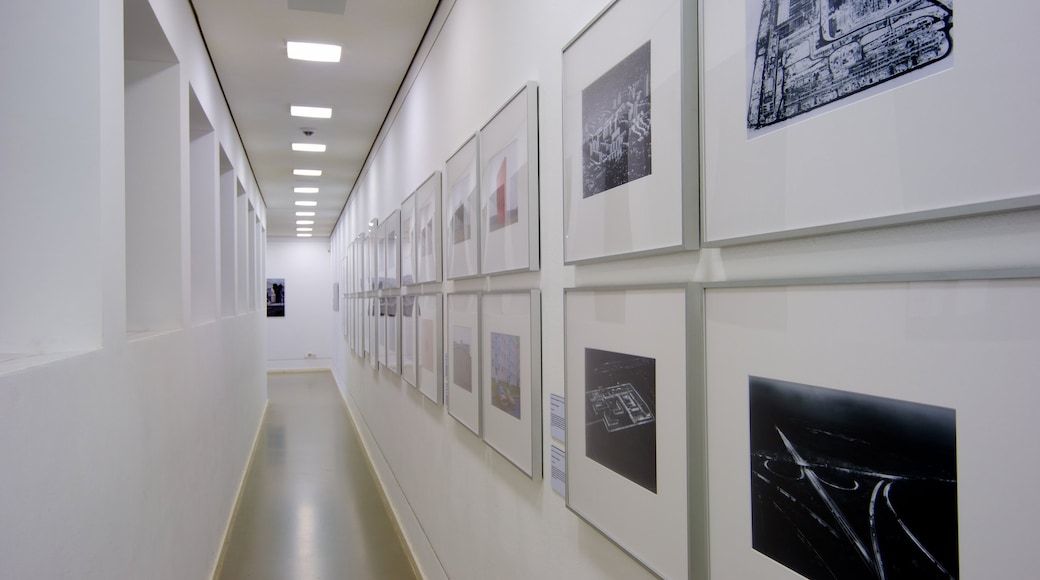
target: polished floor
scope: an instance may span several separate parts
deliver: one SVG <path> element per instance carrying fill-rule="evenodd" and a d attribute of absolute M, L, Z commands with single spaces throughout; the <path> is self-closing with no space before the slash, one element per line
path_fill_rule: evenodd
<path fill-rule="evenodd" d="M 262 580 L 411 579 L 416 577 L 383 503 L 353 425 L 329 371 L 310 373 L 273 373 L 268 376 L 269 406 L 218 577 L 222 580 Z"/>

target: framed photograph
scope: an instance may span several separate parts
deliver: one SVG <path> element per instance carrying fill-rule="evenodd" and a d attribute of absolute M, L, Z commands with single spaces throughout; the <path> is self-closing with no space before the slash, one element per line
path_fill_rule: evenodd
<path fill-rule="evenodd" d="M 401 340 L 400 331 L 400 318 L 399 314 L 400 306 L 400 296 L 389 296 L 384 298 L 386 305 L 384 341 L 381 353 L 385 353 L 385 359 L 384 366 L 390 371 L 394 373 L 400 374 L 401 370 L 400 349 L 399 345 Z"/>
<path fill-rule="evenodd" d="M 378 303 L 377 337 L 376 342 L 378 346 L 377 351 L 379 364 L 384 367 L 387 367 L 389 362 L 386 349 L 388 334 L 388 297 L 381 296 L 375 299 Z"/>
<path fill-rule="evenodd" d="M 368 230 L 366 233 L 365 260 L 367 265 L 366 272 L 367 277 L 366 286 L 366 291 L 377 291 L 379 288 L 379 270 L 379 224 L 378 219 L 373 218 L 369 223 Z"/>
<path fill-rule="evenodd" d="M 479 132 L 480 184 L 481 272 L 485 274 L 539 270 L 538 120 L 537 84 L 529 81 Z"/>
<path fill-rule="evenodd" d="M 480 314 L 481 358 L 481 422 L 483 440 L 531 479 L 540 479 L 542 474 L 541 445 L 542 441 L 541 368 L 541 344 L 540 295 L 538 289 L 526 292 L 486 294 L 481 296 Z"/>
<path fill-rule="evenodd" d="M 267 317 L 285 317 L 285 278 L 267 278 L 267 290 L 266 294 L 267 302 Z"/>
<path fill-rule="evenodd" d="M 401 299 L 401 377 L 409 384 L 414 387 L 418 386 L 417 328 L 416 295 L 403 295 Z"/>
<path fill-rule="evenodd" d="M 448 342 L 446 346 L 448 350 L 447 355 L 448 413 L 475 434 L 480 436 L 480 363 L 479 348 L 480 326 L 480 295 L 475 293 L 457 293 L 447 295 L 447 309 L 446 322 Z"/>
<path fill-rule="evenodd" d="M 386 266 L 387 260 L 387 224 L 385 221 L 379 223 L 376 228 L 375 245 L 375 260 L 376 264 L 375 287 L 376 290 L 384 289 L 387 278 Z"/>
<path fill-rule="evenodd" d="M 394 289 L 400 287 L 400 233 L 401 227 L 400 210 L 392 212 L 384 221 L 381 226 L 384 230 L 384 248 L 385 276 L 382 283 L 382 288 Z"/>
<path fill-rule="evenodd" d="M 707 578 L 706 491 L 700 479 L 704 473 L 704 426 L 703 349 L 699 333 L 687 333 L 687 327 L 698 327 L 700 295 L 688 285 L 632 288 L 571 289 L 565 290 L 565 381 L 567 440 L 567 507 L 661 578 Z"/>
<path fill-rule="evenodd" d="M 443 394 L 443 377 L 442 330 L 441 326 L 442 314 L 442 303 L 441 294 L 424 294 L 416 297 L 417 346 L 418 370 L 418 388 L 428 399 L 438 404 L 442 404 Z"/>
<path fill-rule="evenodd" d="M 408 286 L 416 283 L 416 254 L 415 250 L 416 236 L 416 196 L 413 192 L 402 204 L 400 211 L 400 282 L 402 286 Z"/>
<path fill-rule="evenodd" d="M 563 49 L 564 262 L 576 263 L 698 248 L 699 238 L 699 141 L 697 4 L 673 0 L 615 0 Z"/>
<path fill-rule="evenodd" d="M 1040 83 L 1023 80 L 1023 71 L 1036 69 L 1035 56 L 1019 49 L 1020 39 L 1032 35 L 1031 18 L 1009 19 L 979 3 L 939 1 L 802 3 L 793 7 L 775 0 L 703 0 L 703 25 L 704 244 L 715 246 L 826 233 L 993 212 L 1040 205 L 1040 173 L 1036 172 L 1033 138 L 1040 130 L 1040 118 L 1032 112 L 1040 98 Z M 1033 5 L 1021 0 L 1008 8 L 1017 13 L 1032 10 Z M 819 38 L 809 51 L 802 39 Z"/>
<path fill-rule="evenodd" d="M 1035 464 L 997 451 L 1040 438 L 1035 412 L 1040 400 L 1035 380 L 1040 374 L 1040 279 L 1034 271 L 894 278 L 780 282 L 758 286 L 708 286 L 704 292 L 706 338 L 711 566 L 713 576 L 731 578 L 848 577 L 974 577 L 998 571 L 1002 578 L 1033 576 L 1036 559 L 1016 538 L 1029 537 L 1040 507 L 1020 500 L 1034 493 Z M 993 530 L 1001 530 L 1001 541 L 993 541 Z"/>
<path fill-rule="evenodd" d="M 436 171 L 415 191 L 415 239 L 414 244 L 416 259 L 416 283 L 437 282 L 441 280 L 441 199 L 442 177 L 441 172 Z"/>
<path fill-rule="evenodd" d="M 443 242 L 447 279 L 456 279 L 472 277 L 479 275 L 479 247 L 480 229 L 478 225 L 479 201 L 478 140 L 475 134 L 446 162 L 445 171 L 444 233 Z"/>
<path fill-rule="evenodd" d="M 341 301 L 340 285 L 338 281 L 333 283 L 333 301 L 332 303 L 333 311 L 338 312 L 340 311 L 340 299 Z"/>
<path fill-rule="evenodd" d="M 379 360 L 380 314 L 381 309 L 380 298 L 376 297 L 368 297 L 368 306 L 367 334 L 366 339 L 369 346 L 368 351 L 368 361 L 371 368 L 378 370 Z"/>

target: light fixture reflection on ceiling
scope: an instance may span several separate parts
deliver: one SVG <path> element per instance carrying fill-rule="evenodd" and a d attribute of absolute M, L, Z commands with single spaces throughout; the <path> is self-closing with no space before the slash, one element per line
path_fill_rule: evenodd
<path fill-rule="evenodd" d="M 295 224 L 298 225 L 312 225 L 315 223 L 314 220 L 296 220 Z"/>
<path fill-rule="evenodd" d="M 312 207 L 317 205 L 317 202 L 315 201 L 297 200 L 299 201 L 295 201 L 295 205 L 298 206 L 308 207 Z"/>
<path fill-rule="evenodd" d="M 306 143 L 292 143 L 292 151 L 311 152 L 326 152 L 326 144 Z"/>
<path fill-rule="evenodd" d="M 338 45 L 290 41 L 286 43 L 288 59 L 303 60 L 317 62 L 339 62 L 341 58 L 342 47 Z"/>
<path fill-rule="evenodd" d="M 297 186 L 299 187 L 294 187 L 294 193 L 305 194 L 315 194 L 319 192 L 319 188 L 317 187 Z"/>
<path fill-rule="evenodd" d="M 298 211 L 294 213 L 298 217 L 314 217 L 317 213 L 313 211 Z"/>
<path fill-rule="evenodd" d="M 293 169 L 293 175 L 297 176 L 314 177 L 320 177 L 322 174 L 322 170 L 308 169 Z"/>
<path fill-rule="evenodd" d="M 327 119 L 332 117 L 332 109 L 325 107 L 299 106 L 295 105 L 290 105 L 290 115 L 296 117 L 316 118 Z"/>

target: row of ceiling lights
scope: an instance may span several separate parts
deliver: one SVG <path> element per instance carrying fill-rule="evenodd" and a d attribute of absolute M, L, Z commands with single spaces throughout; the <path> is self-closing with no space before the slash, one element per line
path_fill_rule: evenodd
<path fill-rule="evenodd" d="M 287 55 L 289 59 L 317 62 L 339 62 L 341 57 L 341 46 L 335 45 L 288 41 L 287 46 Z M 302 106 L 290 105 L 290 115 L 296 117 L 326 119 L 331 118 L 332 110 L 326 107 Z M 327 145 L 317 143 L 291 143 L 292 151 L 324 153 Z M 314 219 L 296 219 L 297 237 L 312 237 Z M 323 171 L 319 169 L 293 169 L 293 175 L 303 177 L 320 177 Z M 317 194 L 320 188 L 309 186 L 296 186 L 293 192 L 299 194 Z M 299 207 L 317 207 L 317 201 L 297 200 L 294 204 Z M 296 211 L 296 218 L 310 218 L 316 215 L 316 211 Z M 312 134 L 305 131 L 306 136 Z"/>

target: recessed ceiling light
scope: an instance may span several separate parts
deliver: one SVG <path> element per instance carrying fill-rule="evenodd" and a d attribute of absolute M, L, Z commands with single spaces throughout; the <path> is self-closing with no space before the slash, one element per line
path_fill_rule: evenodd
<path fill-rule="evenodd" d="M 298 217 L 313 217 L 315 216 L 315 212 L 313 211 L 298 211 L 294 213 Z"/>
<path fill-rule="evenodd" d="M 310 187 L 300 186 L 298 187 L 294 187 L 294 193 L 305 194 L 314 194 L 319 193 L 319 187 Z"/>
<path fill-rule="evenodd" d="M 298 227 L 297 226 L 296 231 L 301 232 L 312 232 L 314 228 L 308 227 Z"/>
<path fill-rule="evenodd" d="M 292 143 L 292 151 L 313 152 L 326 152 L 326 144 L 306 143 Z"/>
<path fill-rule="evenodd" d="M 310 233 L 296 233 L 297 237 L 312 237 L 312 234 Z"/>
<path fill-rule="evenodd" d="M 321 107 L 303 106 L 291 105 L 290 110 L 291 116 L 297 117 L 316 118 L 327 119 L 332 117 L 332 108 Z"/>
<path fill-rule="evenodd" d="M 318 202 L 314 201 L 296 201 L 295 204 L 296 206 L 311 207 L 316 206 Z"/>
<path fill-rule="evenodd" d="M 287 56 L 291 59 L 312 61 L 319 62 L 339 62 L 341 58 L 341 46 L 337 45 L 327 44 L 287 41 Z"/>
<path fill-rule="evenodd" d="M 311 220 L 299 220 L 295 221 L 296 225 L 313 225 L 315 221 Z"/>
<path fill-rule="evenodd" d="M 320 177 L 322 174 L 322 170 L 306 169 L 294 169 L 293 174 L 297 176 L 316 177 Z"/>

